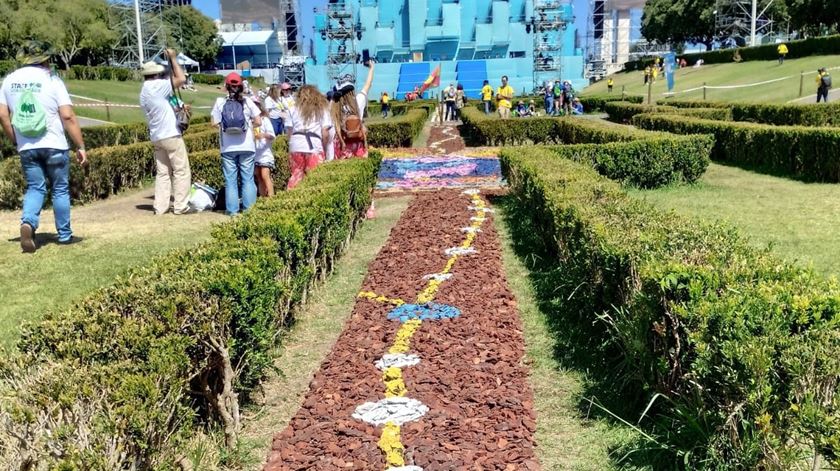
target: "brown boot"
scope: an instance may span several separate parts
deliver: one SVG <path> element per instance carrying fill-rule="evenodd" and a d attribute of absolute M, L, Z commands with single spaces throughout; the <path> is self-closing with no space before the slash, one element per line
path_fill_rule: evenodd
<path fill-rule="evenodd" d="M 32 226 L 27 223 L 23 223 L 20 227 L 20 243 L 23 253 L 34 253 L 36 250 L 36 245 L 34 236 L 35 232 Z"/>

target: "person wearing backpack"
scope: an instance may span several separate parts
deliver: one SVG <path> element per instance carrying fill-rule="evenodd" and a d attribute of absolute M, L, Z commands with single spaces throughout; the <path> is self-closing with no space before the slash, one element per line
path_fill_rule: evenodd
<path fill-rule="evenodd" d="M 374 66 L 375 62 L 371 59 L 368 74 L 365 84 L 360 92 L 356 93 L 352 77 L 343 77 L 333 91 L 333 101 L 331 108 L 332 122 L 336 125 L 335 154 L 335 159 L 345 159 L 353 157 L 367 157 L 367 152 L 366 130 L 363 119 L 367 102 L 367 98 L 374 76 Z"/>
<path fill-rule="evenodd" d="M 180 215 L 196 212 L 190 208 L 189 201 L 191 186 L 191 173 L 188 155 L 176 117 L 175 112 L 170 101 L 176 90 L 186 82 L 185 74 L 176 59 L 178 55 L 173 49 L 167 49 L 166 53 L 172 65 L 171 77 L 164 66 L 152 61 L 143 64 L 140 72 L 144 79 L 139 98 L 140 105 L 145 114 L 154 151 L 156 167 L 154 209 L 155 215 L 163 215 L 170 210 L 170 197 L 174 195 L 173 214 Z"/>
<path fill-rule="evenodd" d="M 16 145 L 20 157 L 22 172 L 26 182 L 20 230 L 20 244 L 24 253 L 33 253 L 37 248 L 35 233 L 39 226 L 40 213 L 47 193 L 47 181 L 49 181 L 59 245 L 71 244 L 80 241 L 72 234 L 69 173 L 70 169 L 70 156 L 66 135 L 70 136 L 76 148 L 76 157 L 79 165 L 85 165 L 87 161 L 83 137 L 67 89 L 60 78 L 51 73 L 50 66 L 51 49 L 48 44 L 36 41 L 28 41 L 16 56 L 21 67 L 5 77 L 0 88 L 0 124 L 9 140 Z"/>
<path fill-rule="evenodd" d="M 253 129 L 261 127 L 262 122 L 260 109 L 249 99 L 244 96 L 244 87 L 242 78 L 238 73 L 232 72 L 225 78 L 225 87 L 229 96 L 217 99 L 211 113 L 211 123 L 220 129 L 220 142 L 223 172 L 225 180 L 225 201 L 226 215 L 237 215 L 241 208 L 248 209 L 256 202 L 257 190 L 254 178 L 256 143 Z"/>
<path fill-rule="evenodd" d="M 466 95 L 462 84 L 459 83 L 456 88 L 455 111 L 455 120 L 460 120 L 461 118 L 462 109 L 466 106 L 468 99 Z"/>
<path fill-rule="evenodd" d="M 824 67 L 818 70 L 818 75 L 816 80 L 818 85 L 817 94 L 817 103 L 820 103 L 821 98 L 826 104 L 828 101 L 828 94 L 830 89 L 832 85 L 831 77 Z"/>
<path fill-rule="evenodd" d="M 289 160 L 291 171 L 291 176 L 287 184 L 288 191 L 295 188 L 304 178 L 307 174 L 325 160 L 325 147 L 330 141 L 329 129 L 331 125 L 328 103 L 325 97 L 313 85 L 305 85 L 298 90 L 296 98 L 296 107 L 290 112 L 287 130 L 289 138 Z"/>

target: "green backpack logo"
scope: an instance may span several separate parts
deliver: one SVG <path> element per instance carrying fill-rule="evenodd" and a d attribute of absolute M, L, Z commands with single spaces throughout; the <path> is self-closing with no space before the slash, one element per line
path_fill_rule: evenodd
<path fill-rule="evenodd" d="M 38 101 L 33 93 L 32 89 L 27 89 L 22 94 L 16 108 L 13 113 L 12 122 L 13 127 L 22 135 L 29 138 L 35 138 L 43 136 L 47 130 L 47 120 L 46 113 L 42 105 Z"/>

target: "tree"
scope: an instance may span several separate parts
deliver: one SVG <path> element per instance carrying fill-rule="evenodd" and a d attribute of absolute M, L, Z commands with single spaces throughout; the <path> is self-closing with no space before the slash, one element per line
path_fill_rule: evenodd
<path fill-rule="evenodd" d="M 642 20 L 642 34 L 646 39 L 658 41 L 662 43 L 681 43 L 685 42 L 706 44 L 707 49 L 711 49 L 715 31 L 715 0 L 647 0 L 644 8 Z"/>
<path fill-rule="evenodd" d="M 838 26 L 840 26 L 840 0 L 787 0 L 788 13 L 790 14 L 791 27 L 797 30 L 816 35 L 834 33 L 838 32 Z"/>
<path fill-rule="evenodd" d="M 197 61 L 204 67 L 214 64 L 221 50 L 222 41 L 218 34 L 217 28 L 215 23 L 192 6 L 174 6 L 166 9 L 163 13 L 163 20 L 167 34 L 167 46 L 181 50 L 188 56 Z"/>

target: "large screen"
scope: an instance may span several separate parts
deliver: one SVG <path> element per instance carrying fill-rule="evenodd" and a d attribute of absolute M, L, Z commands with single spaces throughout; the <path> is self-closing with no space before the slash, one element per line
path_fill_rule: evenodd
<path fill-rule="evenodd" d="M 280 13 L 279 0 L 221 0 L 221 19 L 224 24 L 232 24 L 241 23 L 245 24 L 258 23 L 266 26 L 271 25 L 273 19 L 280 17 Z"/>

